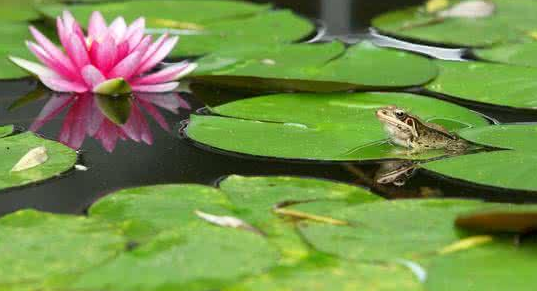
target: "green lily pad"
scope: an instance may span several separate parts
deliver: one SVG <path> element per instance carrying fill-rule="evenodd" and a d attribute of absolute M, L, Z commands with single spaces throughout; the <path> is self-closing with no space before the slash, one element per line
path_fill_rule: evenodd
<path fill-rule="evenodd" d="M 477 62 L 468 62 L 436 61 L 440 68 L 440 74 L 433 82 L 427 85 L 428 89 L 455 97 L 471 101 L 495 105 L 518 108 L 537 109 L 537 82 L 535 78 L 537 74 L 537 68 L 514 66 Z"/>
<path fill-rule="evenodd" d="M 28 25 L 26 23 L 22 23 L 0 22 L 0 79 L 15 79 L 29 76 L 29 74 L 9 61 L 8 56 L 12 55 L 27 59 L 35 59 L 28 49 L 26 48 L 25 41 L 31 39 L 31 36 L 28 29 Z"/>
<path fill-rule="evenodd" d="M 316 92 L 324 92 L 343 91 L 353 89 L 362 89 L 404 87 L 424 84 L 434 78 L 437 74 L 437 68 L 429 59 L 410 53 L 389 49 L 377 47 L 367 41 L 349 48 L 344 52 L 341 43 L 313 44 L 299 44 L 274 47 L 263 47 L 254 49 L 222 52 L 215 53 L 199 60 L 202 69 L 196 72 L 196 78 L 209 83 L 266 90 L 292 90 Z"/>
<path fill-rule="evenodd" d="M 460 136 L 466 139 L 476 143 L 498 148 L 509 149 L 514 149 L 518 151 L 526 151 L 530 152 L 535 151 L 535 147 L 533 146 L 537 141 L 537 125 L 533 124 L 514 124 L 510 125 L 496 125 L 464 129 L 464 130 L 459 131 Z"/>
<path fill-rule="evenodd" d="M 523 43 L 511 44 L 492 47 L 493 48 L 479 49 L 473 51 L 479 58 L 486 60 L 503 63 L 522 66 L 537 67 L 537 42 L 525 42 Z"/>
<path fill-rule="evenodd" d="M 36 4 L 51 3 L 58 2 L 54 0 L 2 0 L 1 4 L 2 8 L 0 11 L 0 19 L 3 21 L 30 21 L 39 19 L 41 16 L 39 12 L 36 8 Z"/>
<path fill-rule="evenodd" d="M 238 43 L 247 44 L 270 45 L 295 41 L 307 36 L 314 31 L 314 27 L 310 22 L 287 11 L 270 11 L 270 6 L 238 1 L 222 1 L 208 0 L 200 1 L 185 0 L 181 1 L 135 1 L 76 5 L 72 6 L 58 5 L 45 5 L 41 7 L 41 11 L 46 17 L 54 19 L 65 9 L 70 10 L 83 26 L 87 26 L 89 15 L 94 11 L 101 11 L 108 21 L 122 15 L 129 22 L 143 15 L 146 19 L 148 28 L 158 34 L 166 32 L 181 35 L 181 40 L 172 53 L 172 56 L 184 56 L 201 55 L 227 47 L 234 47 Z"/>
<path fill-rule="evenodd" d="M 496 11 L 490 16 L 472 19 L 459 17 L 441 18 L 435 13 L 428 13 L 424 6 L 417 6 L 386 13 L 377 17 L 372 21 L 374 26 L 382 31 L 399 36 L 432 42 L 460 46 L 486 46 L 529 38 L 528 34 L 536 29 L 534 18 L 537 8 L 534 2 L 530 0 L 513 1 L 507 0 L 491 0 L 496 6 Z M 464 1 L 450 1 L 451 5 L 456 5 Z"/>
<path fill-rule="evenodd" d="M 534 174 L 537 169 L 537 154 L 520 151 L 498 151 L 493 152 L 459 156 L 440 161 L 436 161 L 424 164 L 423 168 L 437 173 L 446 176 L 460 180 L 487 186 L 518 190 L 537 191 L 537 182 L 534 178 Z M 509 171 L 504 170 L 509 168 Z"/>
<path fill-rule="evenodd" d="M 106 264 L 85 273 L 71 283 L 70 287 L 75 290 L 112 290 L 121 291 L 144 290 L 211 290 L 218 289 L 245 276 L 258 274 L 276 264 L 278 255 L 262 236 L 242 230 L 212 226 L 207 224 L 172 232 L 163 233 L 149 243 L 127 253 L 122 254 L 116 259 Z"/>
<path fill-rule="evenodd" d="M 274 210 L 278 205 L 293 202 L 320 200 L 324 202 L 333 201 L 343 201 L 350 203 L 364 203 L 381 200 L 382 198 L 373 194 L 367 190 L 344 184 L 321 180 L 289 177 L 245 177 L 233 175 L 227 178 L 219 184 L 220 188 L 229 198 L 242 218 L 266 233 L 270 242 L 278 247 L 282 255 L 282 264 L 291 264 L 310 255 L 310 249 L 303 242 L 296 232 L 292 223 L 283 223 Z"/>
<path fill-rule="evenodd" d="M 309 223 L 301 225 L 300 230 L 302 234 L 314 248 L 322 252 L 335 255 L 341 258 L 353 260 L 396 261 L 401 258 L 414 261 L 432 255 L 438 250 L 457 241 L 459 237 L 453 226 L 453 222 L 458 215 L 482 207 L 483 203 L 477 201 L 428 199 L 429 200 L 406 200 L 386 201 L 352 206 L 341 209 L 337 208 L 325 215 L 350 222 L 349 226 L 341 226 L 318 223 Z"/>
<path fill-rule="evenodd" d="M 278 268 L 266 274 L 248 279 L 237 285 L 229 288 L 225 288 L 224 291 L 268 291 L 291 290 L 306 290 L 327 291 L 331 290 L 350 291 L 358 290 L 369 291 L 386 291 L 405 290 L 412 291 L 421 290 L 420 284 L 409 270 L 397 265 L 379 265 L 359 264 L 329 259 L 324 259 L 328 261 L 321 264 L 316 260 L 312 260 L 292 267 Z"/>
<path fill-rule="evenodd" d="M 532 178 L 537 168 L 537 155 L 533 146 L 536 140 L 535 133 L 537 129 L 536 125 L 500 125 L 464 130 L 460 132 L 461 136 L 472 141 L 491 146 L 513 150 L 494 151 L 454 157 L 447 159 L 430 162 L 421 166 L 426 169 L 442 175 L 469 182 L 488 186 L 521 190 L 537 191 L 537 181 Z"/>
<path fill-rule="evenodd" d="M 6 125 L 8 126 L 0 126 L 0 138 L 7 136 L 13 133 L 14 129 L 14 126 L 10 125 Z"/>
<path fill-rule="evenodd" d="M 528 291 L 537 289 L 536 280 L 528 280 L 537 266 L 537 254 L 535 244 L 524 244 L 517 246 L 511 241 L 498 241 L 486 244 L 466 250 L 434 258 L 428 271 L 428 278 L 425 284 L 426 290 L 449 291 L 447 290 L 470 291 L 501 290 L 515 290 Z"/>
<path fill-rule="evenodd" d="M 122 226 L 128 236 L 134 239 L 145 239 L 166 230 L 184 228 L 193 223 L 199 222 L 200 218 L 195 215 L 194 211 L 199 210 L 216 215 L 229 215 L 232 207 L 224 194 L 214 188 L 198 185 L 161 185 L 127 189 L 119 191 L 100 200 L 89 209 L 90 217 L 97 217 L 115 222 Z"/>
<path fill-rule="evenodd" d="M 41 138 L 29 132 L 0 138 L 0 155 L 2 158 L 0 164 L 0 189 L 21 186 L 51 178 L 60 174 L 72 168 L 77 159 L 77 155 L 75 151 L 64 145 L 57 142 Z M 42 164 L 30 169 L 18 172 L 10 172 L 11 168 L 29 151 L 40 146 L 44 146 L 47 150 L 48 160 Z"/>
<path fill-rule="evenodd" d="M 31 210 L 23 210 L 4 217 L 0 220 L 0 228 L 2 235 L 0 242 L 0 248 L 3 254 L 1 259 L 0 270 L 2 274 L 0 281 L 0 285 L 4 289 L 11 285 L 18 284 L 39 284 L 51 278 L 74 274 L 93 268 L 111 259 L 122 251 L 125 246 L 125 240 L 120 233 L 109 225 L 97 219 L 44 213 Z"/>
<path fill-rule="evenodd" d="M 253 98 L 232 102 L 211 109 L 220 116 L 191 115 L 191 119 L 186 131 L 188 137 L 196 141 L 219 149 L 252 155 L 296 159 L 331 160 L 366 160 L 396 158 L 411 159 L 421 159 L 444 155 L 444 151 L 430 151 L 414 155 L 408 155 L 405 149 L 390 144 L 380 122 L 375 118 L 375 111 L 379 108 L 394 104 L 410 111 L 424 120 L 441 124 L 454 131 L 469 127 L 486 125 L 487 121 L 477 114 L 459 106 L 438 100 L 410 94 L 394 93 L 342 93 L 340 94 L 281 94 Z"/>
<path fill-rule="evenodd" d="M 233 175 L 227 178 L 219 184 L 221 190 L 225 192 L 233 204 L 237 206 L 237 211 L 240 211 L 241 216 L 253 224 L 261 224 L 266 221 L 272 216 L 271 211 L 277 204 L 285 202 L 296 202 L 316 200 L 326 201 L 327 200 L 342 200 L 352 203 L 365 203 L 383 200 L 383 198 L 363 189 L 350 185 L 315 179 L 311 179 L 288 177 L 245 177 Z"/>

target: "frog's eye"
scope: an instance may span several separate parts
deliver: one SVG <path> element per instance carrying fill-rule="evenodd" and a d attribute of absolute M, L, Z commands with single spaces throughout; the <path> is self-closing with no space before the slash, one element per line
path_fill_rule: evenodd
<path fill-rule="evenodd" d="M 406 117 L 406 113 L 402 110 L 395 110 L 395 116 L 400 119 L 404 119 Z"/>

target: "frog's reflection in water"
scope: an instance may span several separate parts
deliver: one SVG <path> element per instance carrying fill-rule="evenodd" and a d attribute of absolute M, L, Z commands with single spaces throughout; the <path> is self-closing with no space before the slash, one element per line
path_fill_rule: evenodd
<path fill-rule="evenodd" d="M 153 144 L 153 137 L 146 116 L 152 117 L 163 130 L 170 131 L 170 127 L 161 110 L 166 110 L 178 115 L 180 108 L 190 109 L 188 103 L 176 92 L 164 94 L 137 93 L 127 96 L 107 96 L 91 94 L 77 94 L 53 93 L 30 127 L 31 131 L 38 132 L 40 128 L 48 122 L 59 117 L 62 112 L 67 112 L 63 117 L 63 123 L 57 140 L 76 150 L 81 147 L 86 137 L 90 137 L 99 141 L 108 152 L 112 152 L 119 140 L 132 140 L 136 142 L 143 142 L 149 145 Z"/>

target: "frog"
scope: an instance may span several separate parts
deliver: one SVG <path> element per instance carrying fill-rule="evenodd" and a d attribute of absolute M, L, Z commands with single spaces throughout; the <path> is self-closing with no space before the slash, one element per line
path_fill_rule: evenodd
<path fill-rule="evenodd" d="M 376 111 L 376 117 L 382 123 L 392 142 L 396 145 L 407 148 L 409 154 L 418 153 L 428 150 L 444 150 L 445 152 L 454 154 L 466 151 L 469 147 L 469 142 L 450 132 L 439 124 L 425 122 L 416 116 L 409 113 L 405 110 L 394 105 L 381 108 Z"/>

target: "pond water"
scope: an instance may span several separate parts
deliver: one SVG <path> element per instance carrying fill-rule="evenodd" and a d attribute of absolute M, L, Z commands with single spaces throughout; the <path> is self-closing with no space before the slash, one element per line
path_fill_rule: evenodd
<path fill-rule="evenodd" d="M 189 104 L 190 109 L 181 108 L 177 114 L 167 110 L 158 109 L 166 119 L 170 129 L 166 131 L 153 118 L 146 116 L 153 141 L 151 145 L 130 140 L 118 142 L 112 152 L 107 151 L 100 142 L 92 138 L 86 138 L 81 148 L 78 163 L 87 167 L 88 171 L 73 170 L 57 178 L 34 185 L 6 190 L 0 194 L 0 215 L 26 208 L 35 208 L 41 210 L 64 213 L 84 213 L 88 206 L 100 197 L 118 189 L 134 186 L 167 183 L 196 183 L 212 185 L 229 174 L 250 175 L 287 175 L 317 177 L 346 182 L 369 188 L 385 197 L 392 198 L 425 197 L 478 197 L 493 201 L 526 202 L 537 202 L 537 195 L 531 192 L 503 190 L 468 184 L 451 179 L 443 178 L 423 170 L 418 170 L 401 186 L 374 183 L 377 172 L 383 167 L 383 163 L 338 163 L 297 161 L 261 158 L 227 153 L 200 146 L 183 137 L 181 130 L 190 113 L 201 112 L 206 104 L 214 105 L 226 100 L 226 92 L 215 90 L 210 100 L 194 93 L 181 93 L 181 100 Z M 406 48 L 442 58 L 455 59 L 469 56 L 464 49 L 451 48 L 447 49 L 435 48 L 397 41 L 368 30 L 369 20 L 376 14 L 405 5 L 415 4 L 421 1 L 385 0 L 381 1 L 321 0 L 279 0 L 271 1 L 280 7 L 290 8 L 298 13 L 316 21 L 320 32 L 315 38 L 320 41 L 334 39 L 355 42 L 367 38 L 380 45 Z M 40 89 L 36 81 L 27 79 L 18 81 L 5 81 L 0 83 L 0 124 L 14 124 L 21 129 L 28 129 L 50 98 L 50 93 L 38 94 L 39 98 L 19 108 L 9 109 L 16 100 Z M 493 122 L 526 122 L 537 121 L 537 116 L 530 112 L 508 110 L 462 103 L 457 102 L 485 115 Z M 67 112 L 65 110 L 45 124 L 38 132 L 48 138 L 57 139 Z M 409 89 L 408 91 L 431 95 L 443 99 L 450 99 L 438 94 L 434 95 L 419 89 Z"/>

